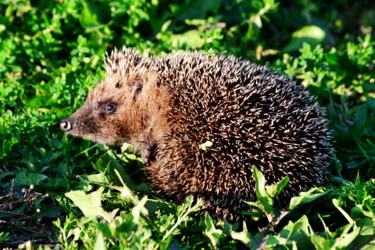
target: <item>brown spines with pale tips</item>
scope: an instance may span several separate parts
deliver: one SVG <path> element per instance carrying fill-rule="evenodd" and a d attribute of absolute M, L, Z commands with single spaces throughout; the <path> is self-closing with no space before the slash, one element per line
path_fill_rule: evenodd
<path fill-rule="evenodd" d="M 319 186 L 325 184 L 331 149 L 329 132 L 326 127 L 323 111 L 305 89 L 288 78 L 275 75 L 266 68 L 230 57 L 218 56 L 210 57 L 193 52 L 189 53 L 173 54 L 166 57 L 156 58 L 159 85 L 167 85 L 170 90 L 171 105 L 172 109 L 168 117 L 172 129 L 163 142 L 164 149 L 160 150 L 158 161 L 148 168 L 152 173 L 150 177 L 155 189 L 168 198 L 181 201 L 188 195 L 203 197 L 205 206 L 216 217 L 234 221 L 243 218 L 239 213 L 251 208 L 242 201 L 254 201 L 256 196 L 255 191 L 255 182 L 250 168 L 255 165 L 263 172 L 269 184 L 274 184 L 286 176 L 290 176 L 290 183 L 277 201 L 277 205 L 281 208 L 287 205 L 291 197 L 316 185 Z M 208 141 L 212 142 L 212 146 L 203 151 L 199 146 Z"/>

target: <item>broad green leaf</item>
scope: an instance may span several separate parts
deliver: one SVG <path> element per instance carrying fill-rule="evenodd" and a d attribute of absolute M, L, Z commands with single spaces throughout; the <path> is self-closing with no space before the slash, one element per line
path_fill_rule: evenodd
<path fill-rule="evenodd" d="M 143 197 L 137 205 L 132 209 L 131 216 L 126 216 L 126 221 L 127 227 L 130 231 L 131 230 L 135 227 L 134 226 L 138 224 L 141 213 L 148 215 L 147 214 L 147 210 L 145 209 L 145 205 L 148 199 L 146 195 L 145 197 Z"/>
<path fill-rule="evenodd" d="M 84 1 L 82 1 L 83 7 L 81 14 L 80 19 L 79 19 L 82 26 L 83 27 L 90 30 L 97 29 L 103 26 L 99 17 L 100 10 L 99 10 L 96 8 L 98 7 L 91 3 L 87 3 Z"/>
<path fill-rule="evenodd" d="M 134 217 L 134 221 L 137 222 L 138 222 L 139 217 L 141 213 L 145 209 L 144 207 L 148 199 L 147 196 L 144 196 L 139 202 L 132 210 L 132 213 Z"/>
<path fill-rule="evenodd" d="M 103 184 L 107 185 L 111 183 L 111 182 L 107 176 L 104 172 L 101 172 L 101 173 L 89 175 L 84 175 L 80 176 L 83 177 L 81 178 L 91 183 L 99 184 Z"/>
<path fill-rule="evenodd" d="M 27 186 L 32 185 L 39 185 L 41 181 L 47 179 L 47 176 L 42 174 L 32 173 L 28 173 L 27 171 L 23 171 L 17 175 L 14 181 L 14 183 L 17 185 L 23 185 Z"/>
<path fill-rule="evenodd" d="M 82 191 L 71 191 L 65 194 L 65 196 L 72 200 L 75 205 L 81 210 L 86 217 L 93 218 L 105 214 L 105 212 L 101 206 L 102 193 L 104 189 L 103 186 L 96 191 L 93 192 L 89 194 L 87 194 Z"/>
<path fill-rule="evenodd" d="M 333 244 L 331 240 L 327 239 L 324 238 L 318 235 L 311 235 L 310 237 L 311 241 L 317 250 L 328 250 L 332 249 Z"/>
<path fill-rule="evenodd" d="M 340 66 L 339 58 L 337 52 L 335 51 L 336 52 L 332 53 L 325 54 L 325 58 L 329 65 L 332 66 Z"/>
<path fill-rule="evenodd" d="M 104 240 L 103 233 L 99 231 L 97 235 L 96 240 L 94 247 L 94 250 L 104 250 L 106 249 Z"/>
<path fill-rule="evenodd" d="M 256 166 L 253 166 L 253 173 L 256 183 L 256 191 L 257 197 L 261 202 L 263 205 L 266 212 L 270 214 L 273 214 L 273 207 L 272 209 L 273 202 L 269 195 L 267 194 L 266 189 L 266 182 L 263 174 L 258 170 Z"/>
<path fill-rule="evenodd" d="M 211 216 L 206 211 L 204 222 L 206 227 L 204 233 L 209 239 L 212 245 L 216 248 L 219 246 L 221 236 L 223 232 L 222 231 L 222 230 L 215 228 L 215 226 Z"/>
<path fill-rule="evenodd" d="M 170 39 L 170 41 L 175 48 L 182 48 L 185 46 L 190 49 L 194 49 L 202 47 L 206 39 L 202 38 L 201 33 L 197 30 L 190 30 L 182 34 L 171 34 Z"/>
<path fill-rule="evenodd" d="M 108 149 L 106 153 L 101 156 L 97 162 L 93 163 L 93 165 L 97 170 L 101 171 L 105 170 L 105 173 L 110 175 L 110 176 L 112 180 L 116 185 L 120 184 L 124 182 L 127 186 L 134 187 L 131 185 L 133 185 L 132 181 L 125 171 L 123 167 L 120 163 L 118 158 L 116 157 L 112 151 Z"/>
<path fill-rule="evenodd" d="M 361 229 L 362 228 L 358 227 L 353 230 L 354 231 L 342 233 L 340 237 L 336 238 L 336 240 L 334 244 L 334 247 L 339 249 L 347 247 L 350 243 L 352 243 L 359 234 Z"/>
<path fill-rule="evenodd" d="M 301 192 L 299 196 L 295 197 L 292 198 L 289 206 L 289 210 L 291 210 L 303 204 L 305 204 L 315 200 L 327 194 L 327 192 L 319 193 L 314 193 L 317 189 L 318 188 L 313 188 L 306 192 Z"/>
<path fill-rule="evenodd" d="M 278 244 L 283 245 L 289 245 L 293 246 L 295 243 L 298 247 L 302 248 L 302 247 L 307 249 L 312 247 L 309 239 L 310 231 L 309 229 L 310 225 L 306 215 L 303 215 L 300 219 L 295 222 L 289 221 L 287 225 L 276 235 L 271 236 L 267 241 L 267 246 L 278 245 Z"/>
<path fill-rule="evenodd" d="M 245 222 L 243 222 L 243 230 L 240 232 L 231 231 L 230 234 L 231 237 L 235 240 L 241 241 L 241 242 L 247 246 L 249 246 L 251 241 L 251 234 L 248 230 Z"/>
<path fill-rule="evenodd" d="M 301 218 L 296 221 L 296 223 L 299 222 L 301 222 L 301 227 L 300 227 L 303 232 L 307 235 L 310 235 L 312 233 L 311 230 L 311 229 L 308 218 L 306 215 L 303 215 Z"/>
<path fill-rule="evenodd" d="M 271 185 L 266 187 L 266 192 L 271 196 L 269 197 L 274 198 L 278 196 L 284 189 L 286 185 L 287 185 L 289 181 L 289 177 L 287 176 L 286 175 L 281 181 L 276 184 Z"/>
<path fill-rule="evenodd" d="M 307 43 L 311 45 L 311 47 L 314 47 L 323 41 L 326 35 L 324 30 L 317 26 L 312 25 L 310 26 L 305 26 L 298 30 L 293 33 L 291 41 L 284 47 L 283 52 L 288 52 L 295 51 L 301 48 L 303 44 L 303 43 Z"/>

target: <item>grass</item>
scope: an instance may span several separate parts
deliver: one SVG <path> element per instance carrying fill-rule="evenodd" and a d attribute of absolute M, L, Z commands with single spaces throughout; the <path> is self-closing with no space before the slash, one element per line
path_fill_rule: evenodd
<path fill-rule="evenodd" d="M 1 0 L 0 5 L 0 246 L 7 248 L 102 248 L 119 249 L 216 248 L 233 249 L 245 247 L 287 249 L 305 248 L 328 249 L 372 249 L 375 243 L 375 120 L 375 94 L 374 8 L 371 3 L 342 1 L 289 1 L 259 0 L 238 2 L 211 0 L 202 5 L 197 1 L 149 1 L 145 0 L 113 1 L 83 1 L 69 0 L 57 1 Z M 201 201 L 189 198 L 182 204 L 175 204 L 156 197 L 148 186 L 139 155 L 133 153 L 132 146 L 126 144 L 119 148 L 110 148 L 64 134 L 59 128 L 59 121 L 74 112 L 84 101 L 87 91 L 104 77 L 103 56 L 114 47 L 131 46 L 146 54 L 160 54 L 175 50 L 197 50 L 209 53 L 228 53 L 267 65 L 277 73 L 291 76 L 311 91 L 326 110 L 335 150 L 331 167 L 330 185 L 312 190 L 292 199 L 289 210 L 280 211 L 272 207 L 273 195 L 264 190 L 281 190 L 283 185 L 266 188 L 262 183 L 262 174 L 253 169 L 258 181 L 258 200 L 253 203 L 257 208 L 249 213 L 249 220 L 243 224 L 231 224 L 225 221 L 214 221 L 208 213 L 202 217 L 193 216 L 201 207 Z"/>

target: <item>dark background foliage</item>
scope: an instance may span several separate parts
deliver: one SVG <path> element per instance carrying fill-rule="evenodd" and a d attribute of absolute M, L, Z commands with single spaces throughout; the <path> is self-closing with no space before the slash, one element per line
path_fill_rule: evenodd
<path fill-rule="evenodd" d="M 337 220 L 343 216 L 330 201 L 336 198 L 354 220 L 362 220 L 355 225 L 374 229 L 374 204 L 375 140 L 374 136 L 375 84 L 375 56 L 374 49 L 375 5 L 372 1 L 313 1 L 309 0 L 285 1 L 264 0 L 242 1 L 217 0 L 199 1 L 128 0 L 124 1 L 84 1 L 68 0 L 48 1 L 26 0 L 0 0 L 0 242 L 14 247 L 30 239 L 36 239 L 36 244 L 59 244 L 66 247 L 67 242 L 89 247 L 96 242 L 105 242 L 106 246 L 117 245 L 111 241 L 84 241 L 84 230 L 106 232 L 103 221 L 87 224 L 80 221 L 82 214 L 64 194 L 72 190 L 98 190 L 97 182 L 102 185 L 121 184 L 114 170 L 117 169 L 129 188 L 141 197 L 145 193 L 150 195 L 138 156 L 131 153 L 130 146 L 112 149 L 65 135 L 59 128 L 59 121 L 70 114 L 82 104 L 88 90 L 104 77 L 103 56 L 115 47 L 129 46 L 149 55 L 161 54 L 177 50 L 196 50 L 211 54 L 230 54 L 268 66 L 277 73 L 289 75 L 316 95 L 320 104 L 326 109 L 336 151 L 331 169 L 333 184 L 322 191 L 329 193 L 322 201 L 308 205 L 305 214 L 317 218 L 318 223 L 309 222 L 316 229 L 316 235 L 310 237 L 313 245 L 315 237 L 325 237 L 328 245 L 333 246 L 341 236 L 356 232 L 354 227 L 346 230 Z M 151 214 L 160 206 L 169 207 L 151 218 L 153 225 L 138 220 L 128 233 L 133 235 L 133 244 L 140 244 L 144 236 L 153 244 L 161 246 L 221 246 L 225 243 L 234 247 L 243 244 L 259 247 L 265 234 L 254 227 L 241 233 L 247 237 L 239 239 L 228 231 L 236 229 L 224 224 L 215 224 L 207 218 L 193 219 L 177 223 L 184 213 L 179 211 L 194 211 L 192 202 L 183 209 L 176 205 L 158 201 L 156 206 L 146 205 Z M 120 207 L 134 217 L 137 210 L 128 202 L 121 201 L 110 187 L 102 196 L 102 202 L 107 211 Z M 372 242 L 363 234 L 358 234 L 344 246 L 360 245 Z M 314 208 L 328 202 L 318 213 L 326 219 L 327 227 L 322 226 Z M 267 232 L 279 240 L 284 223 Z M 72 239 L 75 228 L 80 228 L 77 238 Z M 105 239 L 121 237 L 103 233 Z M 176 223 L 179 232 L 171 230 Z M 357 211 L 360 205 L 365 211 Z M 163 224 L 167 225 L 165 230 L 161 229 Z M 290 241 L 283 245 L 295 244 Z"/>

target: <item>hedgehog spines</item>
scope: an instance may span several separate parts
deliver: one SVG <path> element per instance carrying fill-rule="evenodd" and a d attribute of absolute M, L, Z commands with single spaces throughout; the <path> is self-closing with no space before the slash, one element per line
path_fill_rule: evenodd
<path fill-rule="evenodd" d="M 107 95 L 106 91 L 116 98 L 119 113 L 114 114 L 117 122 L 127 119 L 125 128 L 116 130 L 120 137 L 139 144 L 151 185 L 156 192 L 165 198 L 181 202 L 189 195 L 204 198 L 204 211 L 210 211 L 214 217 L 234 221 L 245 219 L 241 213 L 252 208 L 243 201 L 252 201 L 256 200 L 255 181 L 251 170 L 254 165 L 264 174 L 268 184 L 274 184 L 288 175 L 290 182 L 277 200 L 276 207 L 285 208 L 291 197 L 316 185 L 324 185 L 327 180 L 328 167 L 332 150 L 324 112 L 307 90 L 288 77 L 276 75 L 266 67 L 229 56 L 209 56 L 194 52 L 176 53 L 148 58 L 143 57 L 136 51 L 125 47 L 120 50 L 115 50 L 105 58 L 106 79 L 97 88 L 95 95 Z M 208 141 L 213 144 L 204 150 L 199 146 Z M 122 81 L 126 87 L 122 87 L 117 81 Z M 126 103 L 126 107 L 121 108 L 122 102 Z"/>

